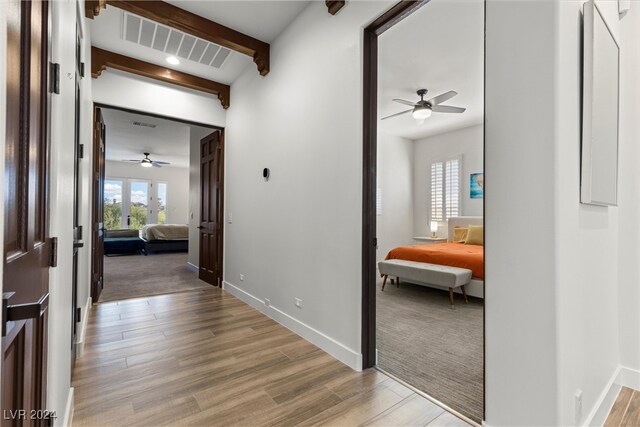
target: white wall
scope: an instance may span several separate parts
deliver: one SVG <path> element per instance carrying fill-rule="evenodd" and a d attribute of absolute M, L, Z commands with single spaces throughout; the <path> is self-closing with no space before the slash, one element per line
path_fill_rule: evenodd
<path fill-rule="evenodd" d="M 81 354 L 84 343 L 84 335 L 90 302 L 91 270 L 91 243 L 92 235 L 91 231 L 92 205 L 93 135 L 93 116 L 92 79 L 88 72 L 91 68 L 91 34 L 86 24 L 86 20 L 82 19 L 84 49 L 82 53 L 82 60 L 85 64 L 87 72 L 81 82 L 80 140 L 84 147 L 84 157 L 80 164 L 80 202 L 79 221 L 83 229 L 83 240 L 84 246 L 78 250 L 78 275 L 77 306 L 81 308 L 80 326 L 77 339 L 79 344 L 78 354 Z M 81 2 L 78 7 L 85 7 Z M 79 15 L 84 18 L 84 14 Z"/>
<path fill-rule="evenodd" d="M 58 267 L 50 269 L 49 321 L 47 387 L 47 407 L 58 412 L 59 416 L 55 421 L 56 425 L 66 424 L 65 413 L 70 403 L 71 351 L 72 291 L 73 211 L 74 192 L 70 191 L 74 183 L 74 121 L 75 81 L 65 77 L 75 75 L 75 50 L 68 47 L 75 46 L 75 37 L 77 6 L 75 1 L 63 0 L 51 3 L 52 20 L 52 61 L 60 64 L 60 95 L 51 95 L 50 204 L 50 235 L 58 237 Z"/>
<path fill-rule="evenodd" d="M 556 270 L 555 247 L 556 229 L 555 206 L 555 105 L 554 65 L 556 58 L 557 29 L 553 27 L 556 17 L 556 3 L 549 1 L 516 1 L 486 0 L 485 130 L 485 330 L 486 423 L 493 426 L 510 425 L 556 425 L 558 418 L 556 308 Z M 523 238 L 514 238 L 524 226 L 531 231 Z"/>
<path fill-rule="evenodd" d="M 383 260 L 388 252 L 396 246 L 415 244 L 413 238 L 413 221 L 414 209 L 413 205 L 414 189 L 414 142 L 405 138 L 384 134 L 378 134 L 377 188 L 381 190 L 382 209 L 381 214 L 377 216 L 377 236 L 378 240 L 377 261 Z"/>
<path fill-rule="evenodd" d="M 217 97 L 213 95 L 114 70 L 106 69 L 97 79 L 93 79 L 93 96 L 95 102 L 111 106 L 129 109 L 145 113 L 149 113 L 209 125 L 224 127 L 226 113 Z"/>
<path fill-rule="evenodd" d="M 462 155 L 461 188 L 461 216 L 483 216 L 483 199 L 470 199 L 470 173 L 483 173 L 483 125 L 477 125 L 455 131 L 433 136 L 415 141 L 414 176 L 414 235 L 419 236 L 430 235 L 429 217 L 430 213 L 430 175 L 432 162 Z M 438 233 L 442 238 L 447 236 L 447 227 L 443 224 Z"/>
<path fill-rule="evenodd" d="M 227 113 L 226 144 L 226 212 L 233 215 L 233 223 L 225 225 L 225 287 L 305 336 L 309 337 L 345 362 L 355 367 L 360 365 L 362 150 L 362 28 L 393 3 L 386 2 L 351 2 L 335 16 L 328 14 L 324 2 L 312 2 L 271 46 L 271 71 L 267 77 L 259 77 L 253 69 L 248 69 L 232 86 L 230 107 Z M 264 167 L 271 168 L 271 179 L 266 183 L 261 175 Z M 303 300 L 301 309 L 294 305 L 295 296 Z M 271 308 L 266 309 L 261 301 L 270 298 Z"/>
<path fill-rule="evenodd" d="M 167 224 L 185 224 L 189 223 L 189 169 L 180 167 L 166 166 L 159 168 L 144 168 L 134 163 L 134 165 L 116 161 L 107 161 L 105 164 L 105 174 L 107 178 L 126 178 L 141 179 L 151 181 L 154 190 L 150 190 L 150 196 L 154 198 L 154 202 L 158 182 L 164 182 L 168 184 L 166 206 Z M 154 215 L 149 215 L 149 220 L 153 221 L 157 220 L 157 211 L 154 204 L 150 201 L 150 210 L 154 210 Z M 187 142 L 183 141 L 185 148 L 185 152 L 188 149 Z"/>
<path fill-rule="evenodd" d="M 619 200 L 621 208 L 618 215 L 619 233 L 619 274 L 619 290 L 618 295 L 620 335 L 619 333 L 621 365 L 640 372 L 640 288 L 638 284 L 640 280 L 640 228 L 637 223 L 640 216 L 640 175 L 637 171 L 640 163 L 640 150 L 638 143 L 640 136 L 640 83 L 637 78 L 640 72 L 640 5 L 634 3 L 632 9 L 621 22 L 621 38 L 623 42 L 621 59 L 620 116 L 620 157 Z M 640 382 L 630 385 L 640 390 Z"/>
<path fill-rule="evenodd" d="M 487 4 L 486 123 L 486 337 L 487 425 L 573 425 L 588 422 L 596 412 L 622 362 L 638 366 L 638 234 L 636 230 L 638 206 L 637 136 L 637 63 L 638 16 L 640 10 L 635 3 L 625 21 L 619 22 L 616 2 L 600 2 L 606 20 L 621 45 L 621 60 L 620 191 L 619 207 L 594 207 L 579 204 L 581 113 L 581 1 L 539 2 L 505 2 L 489 0 Z M 574 394 L 583 392 L 581 417 L 574 410 Z M 524 225 L 529 232 L 521 240 L 512 238 Z M 541 23 L 554 23 L 552 27 L 539 32 Z"/>
<path fill-rule="evenodd" d="M 195 267 L 199 267 L 199 245 L 200 233 L 197 227 L 200 225 L 200 207 L 201 203 L 200 186 L 200 140 L 213 132 L 213 130 L 192 126 L 190 128 L 190 147 L 189 188 L 188 200 L 189 222 L 189 238 L 188 263 Z"/>
<path fill-rule="evenodd" d="M 556 281 L 558 348 L 558 413 L 556 422 L 562 425 L 583 422 L 600 397 L 619 364 L 618 335 L 618 214 L 627 208 L 624 206 L 608 208 L 580 204 L 581 90 L 581 1 L 562 1 L 555 7 L 557 31 L 555 67 L 555 146 L 555 168 L 557 175 L 555 184 L 556 238 Z M 618 7 L 617 2 L 604 1 L 599 3 L 614 34 L 619 35 Z M 579 420 L 574 415 L 574 395 L 579 389 L 583 392 L 583 413 Z M 628 141 L 620 140 L 623 149 Z"/>

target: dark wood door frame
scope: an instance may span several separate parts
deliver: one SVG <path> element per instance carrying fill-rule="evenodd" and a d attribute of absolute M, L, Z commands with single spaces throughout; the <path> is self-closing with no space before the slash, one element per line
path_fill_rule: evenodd
<path fill-rule="evenodd" d="M 213 130 L 220 130 L 222 140 L 224 140 L 224 128 L 206 124 L 159 115 L 138 110 L 131 109 L 100 103 L 93 103 L 94 118 L 97 109 L 111 109 L 158 118 L 166 120 L 170 120 L 186 124 L 209 128 Z M 100 290 L 93 283 L 93 278 L 96 271 L 96 267 L 100 264 L 101 260 L 95 258 L 98 257 L 102 258 L 102 253 L 97 254 L 94 247 L 94 241 L 92 241 L 91 259 L 92 279 L 91 293 L 92 303 L 96 303 L 99 297 Z M 95 187 L 91 198 L 92 214 L 91 212 L 92 224 L 92 228 L 95 217 L 99 216 L 101 192 L 95 191 Z M 104 176 L 100 176 L 99 171 L 95 162 L 92 171 L 92 183 L 99 179 L 101 187 L 104 185 Z M 96 156 L 100 155 L 104 157 L 106 150 L 102 151 L 96 145 L 94 139 L 93 156 L 92 162 L 101 161 Z M 95 135 L 96 129 L 94 129 L 92 135 Z M 104 146 L 106 147 L 107 142 L 105 139 Z M 92 125 L 95 126 L 95 118 Z"/>
<path fill-rule="evenodd" d="M 378 76 L 378 37 L 387 30 L 426 4 L 430 0 L 405 0 L 399 2 L 380 16 L 364 29 L 363 106 L 363 190 L 362 253 L 362 323 L 361 347 L 363 357 L 362 364 L 363 369 L 375 367 L 376 337 L 376 264 L 377 231 L 376 214 L 377 134 L 377 98 Z"/>

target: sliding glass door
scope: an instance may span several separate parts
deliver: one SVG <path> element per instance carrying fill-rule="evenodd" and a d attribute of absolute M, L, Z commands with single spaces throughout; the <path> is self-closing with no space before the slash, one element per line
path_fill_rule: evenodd
<path fill-rule="evenodd" d="M 104 185 L 104 227 L 108 230 L 114 230 L 123 228 L 123 191 L 125 183 L 125 180 L 121 179 L 106 179 Z"/>
<path fill-rule="evenodd" d="M 136 180 L 129 180 L 129 202 L 127 219 L 128 227 L 126 228 L 139 230 L 148 223 L 149 211 L 149 188 L 150 184 L 148 181 Z"/>

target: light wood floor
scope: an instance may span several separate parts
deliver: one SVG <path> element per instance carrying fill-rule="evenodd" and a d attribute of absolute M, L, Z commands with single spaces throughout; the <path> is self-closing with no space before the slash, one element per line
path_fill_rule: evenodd
<path fill-rule="evenodd" d="M 623 386 L 604 425 L 606 427 L 635 427 L 640 426 L 640 392 Z"/>
<path fill-rule="evenodd" d="M 99 304 L 93 308 L 89 321 L 84 354 L 77 362 L 74 374 L 75 399 L 74 426 L 150 425 L 247 426 L 264 425 L 313 425 L 356 426 L 360 425 L 465 426 L 469 425 L 375 369 L 357 373 L 316 347 L 224 291 L 211 289 Z"/>

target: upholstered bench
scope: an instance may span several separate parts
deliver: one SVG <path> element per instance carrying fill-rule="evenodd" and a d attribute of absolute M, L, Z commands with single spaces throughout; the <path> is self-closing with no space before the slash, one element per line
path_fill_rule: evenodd
<path fill-rule="evenodd" d="M 384 290 L 388 276 L 396 277 L 398 286 L 400 283 L 400 278 L 419 284 L 427 284 L 449 289 L 451 308 L 454 307 L 453 289 L 461 287 L 465 302 L 468 302 L 466 292 L 465 285 L 470 283 L 472 276 L 472 271 L 468 269 L 411 261 L 394 259 L 382 261 L 378 263 L 379 271 L 383 278 L 382 292 Z"/>
<path fill-rule="evenodd" d="M 104 247 L 104 255 L 110 255 L 132 253 L 142 253 L 145 247 L 144 242 L 140 237 L 138 230 L 131 230 L 126 229 L 122 230 L 105 230 Z"/>

